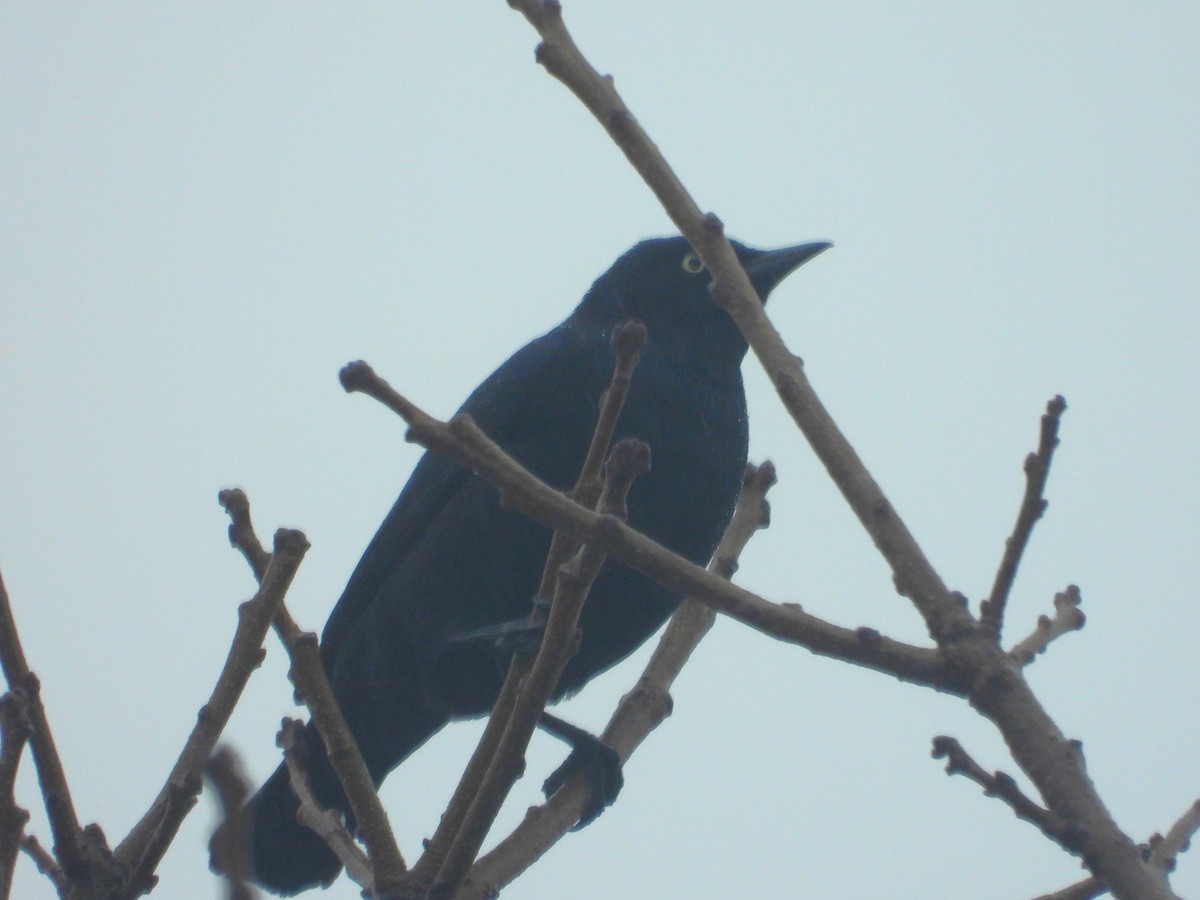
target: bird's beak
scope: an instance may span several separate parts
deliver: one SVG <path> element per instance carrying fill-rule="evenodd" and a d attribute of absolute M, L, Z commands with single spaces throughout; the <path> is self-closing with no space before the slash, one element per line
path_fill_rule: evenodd
<path fill-rule="evenodd" d="M 806 262 L 833 246 L 830 242 L 821 241 L 808 243 L 766 251 L 751 251 L 751 255 L 743 261 L 743 266 L 761 299 L 765 302 L 770 292 L 791 273 Z"/>

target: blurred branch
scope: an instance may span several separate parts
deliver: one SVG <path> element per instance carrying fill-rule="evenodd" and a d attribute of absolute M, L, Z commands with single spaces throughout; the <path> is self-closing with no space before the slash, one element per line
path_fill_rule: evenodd
<path fill-rule="evenodd" d="M 194 805 L 202 785 L 202 772 L 251 674 L 261 663 L 265 635 L 309 545 L 304 535 L 299 531 L 280 529 L 275 534 L 274 550 L 257 594 L 239 607 L 237 628 L 226 660 L 209 700 L 200 710 L 194 727 L 166 783 L 151 807 L 116 849 L 116 859 L 127 869 L 130 896 L 138 896 L 154 887 L 154 871 L 186 815 Z"/>
<path fill-rule="evenodd" d="M 59 895 L 63 897 L 67 896 L 71 889 L 71 882 L 51 854 L 43 848 L 37 838 L 31 835 L 26 835 L 21 840 L 21 850 L 27 854 L 33 861 L 38 871 L 50 879 Z"/>
<path fill-rule="evenodd" d="M 1022 556 L 1031 538 L 1034 527 L 1049 503 L 1043 498 L 1054 451 L 1059 443 L 1058 431 L 1062 416 L 1067 407 L 1063 396 L 1057 396 L 1047 403 L 1046 412 L 1042 417 L 1039 445 L 1037 451 L 1028 455 L 1024 464 L 1026 488 L 1013 531 L 1005 543 L 1005 551 L 989 597 L 981 606 L 980 626 L 998 642 L 1001 638 L 1006 606 Z"/>
<path fill-rule="evenodd" d="M 275 612 L 274 627 L 288 653 L 290 662 L 289 676 L 299 697 L 309 709 L 314 724 L 325 746 L 330 764 L 345 793 L 370 859 L 374 888 L 384 895 L 404 879 L 406 867 L 386 813 L 360 751 L 345 721 L 324 667 L 316 633 L 301 630 L 282 601 Z M 229 534 L 231 543 L 243 553 L 256 577 L 260 578 L 270 558 L 257 539 L 251 520 L 249 498 L 239 489 L 225 489 L 217 497 L 231 519 Z M 340 844 L 330 846 L 342 858 Z"/>
<path fill-rule="evenodd" d="M 646 736 L 670 714 L 673 704 L 669 690 L 689 656 L 711 627 L 716 616 L 712 608 L 690 598 L 683 603 L 671 619 L 651 659 L 635 687 L 623 697 L 600 739 L 618 752 L 623 763 L 627 761 Z M 575 777 L 561 788 L 546 803 L 530 809 L 518 827 L 471 868 L 455 900 L 484 900 L 515 879 L 576 825 L 593 789 L 584 777 Z M 769 523 L 769 508 L 764 495 L 775 482 L 774 466 L 768 462 L 759 467 L 748 465 L 737 507 L 708 568 L 725 579 L 733 576 L 741 551 L 754 533 Z"/>
<path fill-rule="evenodd" d="M 22 691 L 12 691 L 0 696 L 0 898 L 7 900 L 10 893 L 15 862 L 19 851 L 24 828 L 30 814 L 15 803 L 14 786 L 21 756 L 33 729 L 28 716 L 27 701 Z"/>
<path fill-rule="evenodd" d="M 1040 654 L 1045 651 L 1050 643 L 1057 638 L 1072 631 L 1081 629 L 1086 621 L 1085 615 L 1079 608 L 1081 601 L 1081 590 L 1075 585 L 1069 585 L 1065 591 L 1056 594 L 1054 600 L 1055 614 L 1052 619 L 1044 615 L 1039 616 L 1035 630 L 1028 636 L 1013 647 L 1009 652 L 1010 657 L 1022 666 L 1028 665 Z"/>
<path fill-rule="evenodd" d="M 62 870 L 70 881 L 85 884 L 91 881 L 89 856 L 71 797 L 64 770 L 56 749 L 40 694 L 40 682 L 29 668 L 22 648 L 6 590 L 0 576 L 0 662 L 10 690 L 21 692 L 25 699 L 26 711 L 32 729 L 28 739 L 54 842 L 54 850 Z"/>
<path fill-rule="evenodd" d="M 205 764 L 204 774 L 214 788 L 221 810 L 221 821 L 215 831 L 212 847 L 213 869 L 222 873 L 227 881 L 227 900 L 253 900 L 259 895 L 248 883 L 253 874 L 248 852 L 248 836 L 243 834 L 238 813 L 252 789 L 239 757 L 230 746 L 219 746 Z"/>
<path fill-rule="evenodd" d="M 1150 862 L 1166 871 L 1172 870 L 1178 855 L 1189 849 L 1191 840 L 1200 829 L 1200 798 L 1192 803 L 1174 824 L 1165 837 L 1152 836 L 1150 841 L 1151 853 Z"/>
<path fill-rule="evenodd" d="M 1052 894 L 1039 895 L 1035 900 L 1090 900 L 1108 893 L 1108 889 L 1096 877 L 1091 876 Z"/>

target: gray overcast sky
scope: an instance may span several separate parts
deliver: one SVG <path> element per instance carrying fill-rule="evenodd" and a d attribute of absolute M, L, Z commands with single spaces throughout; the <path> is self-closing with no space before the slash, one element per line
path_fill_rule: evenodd
<path fill-rule="evenodd" d="M 288 601 L 300 622 L 317 629 L 418 456 L 389 412 L 338 387 L 338 366 L 362 357 L 425 408 L 443 416 L 518 345 L 554 325 L 621 250 L 670 226 L 649 192 L 576 101 L 533 63 L 534 32 L 500 1 L 464 4 L 16 4 L 0 9 L 0 563 L 82 815 L 119 840 L 156 792 L 216 674 L 252 578 L 226 542 L 217 489 L 244 486 L 264 536 L 280 524 L 304 528 L 313 544 Z M 1070 402 L 1043 520 L 1016 587 L 1008 633 L 1023 635 L 1068 582 L 1081 584 L 1089 623 L 1034 664 L 1029 678 L 1066 733 L 1083 740 L 1091 774 L 1122 826 L 1138 840 L 1167 827 L 1200 792 L 1196 580 L 1200 532 L 1196 377 L 1200 7 L 1193 3 L 576 3 L 565 14 L 582 48 L 615 83 L 697 198 L 739 237 L 760 247 L 823 238 L 838 244 L 775 292 L 771 312 L 823 397 L 949 584 L 976 600 L 986 593 L 1022 491 L 1021 466 L 1047 398 L 1062 392 Z M 623 798 L 592 827 L 567 839 L 504 895 L 513 899 L 736 896 L 1014 898 L 1058 889 L 1080 876 L 1078 865 L 963 779 L 948 779 L 927 753 L 932 735 L 956 734 L 986 767 L 1015 771 L 995 731 L 960 703 L 777 643 L 722 621 L 677 684 L 675 713 L 630 763 Z M 922 641 L 921 624 L 750 361 L 752 455 L 778 463 L 773 525 L 747 553 L 738 581 L 841 623 Z M 470 723 L 446 730 L 389 779 L 383 794 L 408 855 L 429 832 L 479 729 Z M 275 638 L 227 732 L 258 779 L 275 767 L 274 728 L 293 707 Z M 216 896 L 203 848 L 214 810 L 205 796 L 164 863 L 157 898 Z M 640 670 L 643 653 L 560 709 L 570 720 L 597 729 Z M 503 823 L 515 823 L 564 750 L 540 735 Z M 51 897 L 50 886 L 21 860 L 15 897 Z M 1174 879 L 1181 895 L 1200 894 L 1200 861 L 1192 851 Z M 26 769 L 19 794 L 44 841 L 47 826 Z M 357 896 L 343 881 L 328 896 Z"/>

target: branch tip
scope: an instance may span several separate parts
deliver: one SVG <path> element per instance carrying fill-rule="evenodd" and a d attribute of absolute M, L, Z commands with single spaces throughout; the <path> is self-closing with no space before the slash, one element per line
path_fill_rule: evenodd
<path fill-rule="evenodd" d="M 339 379 L 346 392 L 368 392 L 373 385 L 378 382 L 378 378 L 370 365 L 363 360 L 356 360 L 345 365 L 339 372 Z"/>
<path fill-rule="evenodd" d="M 1023 554 L 1031 538 L 1034 527 L 1044 514 L 1049 504 L 1044 495 L 1054 452 L 1059 443 L 1058 430 L 1062 415 L 1066 408 L 1065 400 L 1059 395 L 1047 403 L 1046 412 L 1041 419 L 1038 449 L 1026 456 L 1023 465 L 1027 483 L 1012 532 L 1005 541 L 1004 550 L 989 597 L 982 605 L 980 617 L 982 625 L 996 644 L 1000 643 L 1006 607 Z"/>
<path fill-rule="evenodd" d="M 629 319 L 616 323 L 609 341 L 616 351 L 618 360 L 618 368 L 631 368 L 637 355 L 646 344 L 648 332 L 644 323 L 637 319 Z"/>
<path fill-rule="evenodd" d="M 304 533 L 296 529 L 280 528 L 274 534 L 274 552 L 294 557 L 303 556 L 311 546 Z"/>
<path fill-rule="evenodd" d="M 1039 615 L 1034 631 L 1027 637 L 1012 647 L 1008 654 L 1021 666 L 1029 665 L 1037 656 L 1046 651 L 1051 642 L 1070 632 L 1082 629 L 1086 623 L 1086 616 L 1080 608 L 1082 601 L 1081 592 L 1078 586 L 1071 584 L 1064 591 L 1056 593 L 1054 600 L 1055 613 L 1052 618 L 1045 615 Z"/>

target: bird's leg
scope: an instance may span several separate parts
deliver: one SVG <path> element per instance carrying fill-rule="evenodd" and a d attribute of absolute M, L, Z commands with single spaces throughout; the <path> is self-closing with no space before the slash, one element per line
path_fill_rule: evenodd
<path fill-rule="evenodd" d="M 502 662 L 507 663 L 508 659 L 515 653 L 527 654 L 536 652 L 540 646 L 545 627 L 544 623 L 534 623 L 524 618 L 455 634 L 445 639 L 444 648 L 491 645 L 493 651 Z"/>
<path fill-rule="evenodd" d="M 506 665 L 513 654 L 532 654 L 538 652 L 545 629 L 544 612 L 551 603 L 547 598 L 534 597 L 533 606 L 544 614 L 533 617 L 512 620 L 452 635 L 444 641 L 444 648 L 489 644 L 501 664 Z"/>
<path fill-rule="evenodd" d="M 589 824 L 608 806 L 615 801 L 624 783 L 621 759 L 616 751 L 598 737 L 543 711 L 538 724 L 542 729 L 569 744 L 572 748 L 570 755 L 543 783 L 543 793 L 549 797 L 578 773 L 582 773 L 592 787 L 591 795 L 572 831 L 577 831 Z"/>

